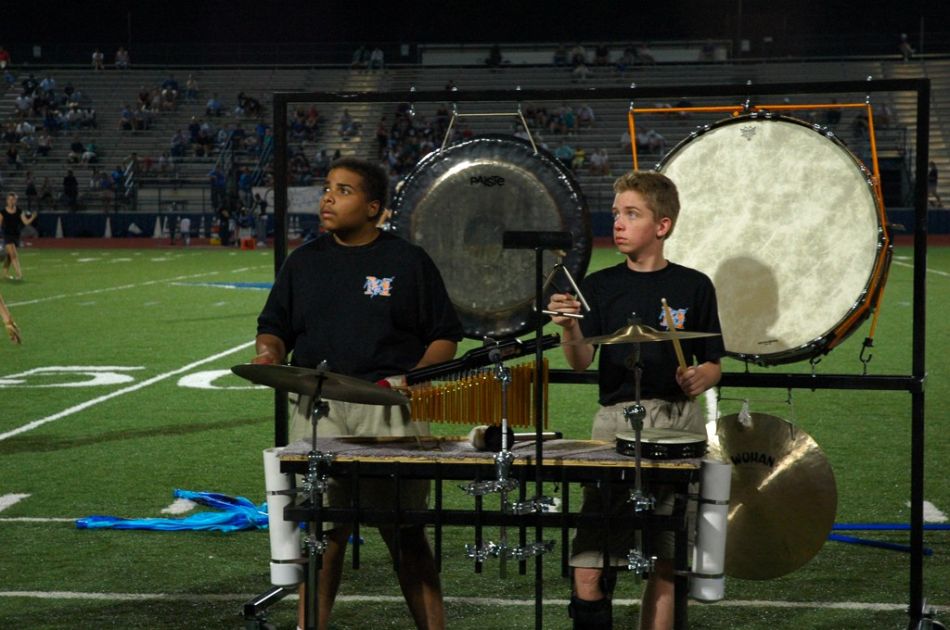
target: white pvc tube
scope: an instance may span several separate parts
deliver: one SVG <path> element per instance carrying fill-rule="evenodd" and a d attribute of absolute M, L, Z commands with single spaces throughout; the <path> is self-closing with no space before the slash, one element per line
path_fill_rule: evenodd
<path fill-rule="evenodd" d="M 701 471 L 701 486 L 697 525 L 697 533 L 693 556 L 690 596 L 700 601 L 711 602 L 724 599 L 724 568 L 729 501 L 732 473 L 732 466 L 727 462 L 703 460 Z"/>
<path fill-rule="evenodd" d="M 270 448 L 263 451 L 266 495 L 271 556 L 270 568 L 271 582 L 277 586 L 290 586 L 303 582 L 303 566 L 300 562 L 301 552 L 299 529 L 296 523 L 283 519 L 284 508 L 292 502 L 291 495 L 278 493 L 292 487 L 291 475 L 280 472 L 279 448 Z"/>

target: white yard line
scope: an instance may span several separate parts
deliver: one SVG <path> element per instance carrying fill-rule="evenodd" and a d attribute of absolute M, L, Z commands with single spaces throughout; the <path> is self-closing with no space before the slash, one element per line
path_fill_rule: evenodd
<path fill-rule="evenodd" d="M 239 269 L 224 271 L 212 271 L 195 274 L 183 275 L 165 279 L 107 287 L 74 293 L 60 294 L 24 301 L 7 303 L 11 308 L 69 298 L 85 296 L 143 287 L 191 279 L 228 273 L 228 274 L 241 273 L 266 267 L 268 265 L 260 265 L 255 267 L 244 267 Z"/>
<path fill-rule="evenodd" d="M 143 381 L 73 406 L 55 414 L 30 422 L 15 429 L 0 434 L 0 441 L 27 432 L 51 422 L 67 417 L 103 402 L 138 390 L 166 379 L 191 370 L 201 365 L 212 362 L 226 356 L 253 346 L 255 342 L 253 340 L 211 356 L 204 358 L 168 372 L 158 375 Z"/>
<path fill-rule="evenodd" d="M 68 298 L 92 295 L 122 290 L 133 289 L 165 283 L 178 281 L 188 279 L 220 274 L 221 271 L 203 272 L 203 273 L 178 276 L 166 279 L 158 280 L 154 280 L 111 287 L 107 287 L 74 293 L 60 294 L 29 300 L 18 302 L 13 302 L 7 305 L 13 307 L 17 307 L 41 303 Z"/>
<path fill-rule="evenodd" d="M 944 271 L 928 268 L 925 270 L 930 273 L 946 277 L 950 276 L 950 273 Z M 894 265 L 900 266 L 913 269 L 914 265 L 912 264 L 899 261 L 894 260 L 896 261 L 892 261 Z"/>
<path fill-rule="evenodd" d="M 227 593 L 215 594 L 171 593 L 116 593 L 53 591 L 0 591 L 0 598 L 28 598 L 44 600 L 132 601 L 183 601 L 198 602 L 221 601 L 240 601 L 250 599 L 254 594 Z M 798 602 L 767 600 L 724 600 L 713 604 L 689 602 L 691 606 L 705 607 L 709 606 L 747 608 L 815 609 L 867 611 L 906 611 L 906 603 L 842 602 Z M 481 606 L 530 607 L 535 605 L 534 599 L 517 599 L 446 596 L 445 601 L 450 604 L 454 603 Z M 400 596 L 384 596 L 341 595 L 336 598 L 336 602 L 357 603 L 401 603 L 405 600 Z M 639 605 L 639 599 L 614 599 L 613 604 L 619 606 L 630 606 Z M 567 599 L 542 599 L 545 606 L 565 606 L 569 603 Z M 932 605 L 937 613 L 945 611 L 948 605 Z M 298 599 L 296 592 L 286 595 L 287 600 Z"/>

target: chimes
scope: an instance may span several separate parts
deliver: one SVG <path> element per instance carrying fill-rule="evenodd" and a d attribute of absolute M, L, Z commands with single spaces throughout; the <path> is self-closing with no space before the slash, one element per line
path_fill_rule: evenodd
<path fill-rule="evenodd" d="M 410 417 L 414 421 L 439 422 L 478 425 L 496 425 L 501 423 L 502 413 L 502 383 L 496 378 L 493 367 L 486 367 L 461 373 L 457 379 L 439 384 L 427 383 L 410 386 Z M 512 427 L 532 427 L 535 423 L 534 387 L 536 369 L 534 361 L 509 367 L 512 379 L 507 388 L 508 404 L 507 408 L 508 422 Z M 548 426 L 548 361 L 545 357 L 542 368 L 543 398 L 542 406 L 544 427 Z"/>

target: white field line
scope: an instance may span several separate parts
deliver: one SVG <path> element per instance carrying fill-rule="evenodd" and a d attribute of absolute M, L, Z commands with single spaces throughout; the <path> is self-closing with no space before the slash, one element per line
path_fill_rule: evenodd
<path fill-rule="evenodd" d="M 249 594 L 232 593 L 210 594 L 172 593 L 136 593 L 47 591 L 0 591 L 0 598 L 28 598 L 46 600 L 132 601 L 190 601 L 195 602 L 248 600 L 255 595 Z M 906 611 L 906 603 L 844 602 L 794 602 L 770 600 L 725 600 L 714 603 L 689 602 L 691 606 L 705 607 L 709 606 L 720 607 L 844 610 L 863 611 Z M 515 599 L 447 596 L 444 600 L 450 604 L 454 603 L 483 606 L 532 607 L 536 602 L 532 599 Z M 336 602 L 359 603 L 401 603 L 405 600 L 400 596 L 387 596 L 341 595 L 336 598 Z M 567 606 L 568 599 L 542 599 L 544 606 Z M 639 599 L 614 599 L 614 605 L 623 606 L 639 605 Z M 947 605 L 933 605 L 935 612 L 939 613 L 948 609 Z M 292 601 L 298 598 L 297 593 L 290 593 L 285 598 Z"/>
<path fill-rule="evenodd" d="M 197 278 L 212 275 L 216 275 L 223 272 L 217 271 L 185 275 L 159 280 L 152 280 L 139 283 L 134 283 L 96 289 L 74 293 L 70 293 L 58 294 L 41 298 L 19 302 L 14 302 L 7 305 L 11 307 L 17 307 L 76 297 L 92 295 L 117 291 L 138 288 L 193 278 Z"/>
<path fill-rule="evenodd" d="M 946 277 L 950 277 L 950 273 L 944 271 L 928 268 L 927 267 L 926 272 Z M 904 267 L 913 269 L 914 265 L 912 264 L 899 261 L 895 260 L 893 264 Z"/>
<path fill-rule="evenodd" d="M 30 494 L 14 493 L 11 493 L 0 496 L 0 512 L 1 512 L 14 505 L 20 501 L 30 496 Z"/>
<path fill-rule="evenodd" d="M 34 429 L 46 424 L 74 414 L 93 406 L 125 394 L 133 392 L 179 374 L 189 371 L 198 366 L 212 362 L 230 354 L 252 347 L 256 343 L 252 340 L 211 356 L 204 358 L 181 367 L 118 390 L 73 406 L 55 414 L 30 422 L 15 429 L 0 434 L 0 441 Z"/>
<path fill-rule="evenodd" d="M 215 271 L 177 276 L 166 279 L 160 279 L 96 289 L 74 293 L 58 294 L 35 299 L 8 303 L 9 307 L 17 307 L 64 299 L 138 288 L 166 283 L 173 283 L 179 281 L 227 273 L 231 274 L 244 272 L 265 267 L 266 265 L 255 266 L 225 271 Z"/>

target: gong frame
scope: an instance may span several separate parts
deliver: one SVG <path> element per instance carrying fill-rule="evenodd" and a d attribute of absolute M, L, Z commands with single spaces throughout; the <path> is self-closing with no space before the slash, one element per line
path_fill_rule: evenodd
<path fill-rule="evenodd" d="M 274 132 L 274 181 L 282 183 L 274 186 L 275 235 L 274 246 L 274 273 L 278 272 L 287 254 L 287 215 L 288 133 L 288 106 L 298 103 L 373 103 L 506 102 L 573 100 L 601 101 L 622 100 L 636 101 L 646 99 L 716 97 L 742 102 L 754 97 L 771 95 L 906 92 L 916 96 L 916 137 L 913 250 L 912 344 L 911 366 L 908 373 L 887 375 L 813 374 L 729 372 L 722 375 L 720 387 L 776 388 L 787 389 L 834 389 L 907 392 L 911 395 L 911 507 L 908 629 L 913 630 L 924 617 L 923 572 L 924 431 L 925 427 L 924 388 L 926 377 L 925 363 L 927 224 L 927 172 L 929 148 L 931 81 L 925 79 L 888 79 L 876 81 L 793 82 L 752 85 L 708 85 L 548 90 L 487 90 L 452 93 L 448 99 L 445 91 L 349 92 L 275 92 L 273 96 Z M 287 397 L 275 391 L 275 446 L 287 445 Z M 578 374 L 565 370 L 551 370 L 550 381 L 561 383 L 597 383 L 597 372 Z M 541 627 L 540 575 L 536 589 L 536 627 Z"/>

